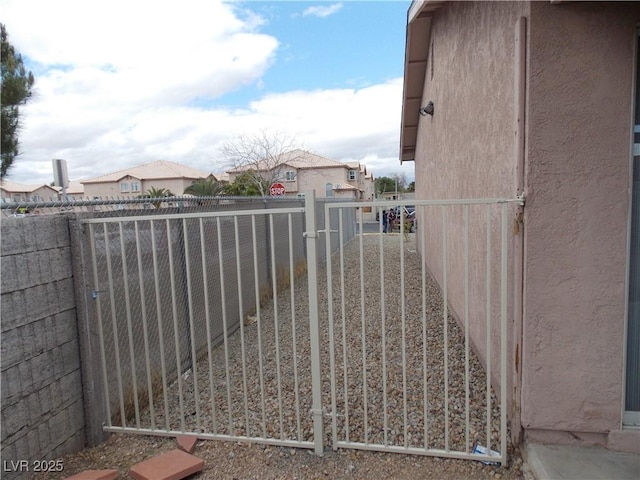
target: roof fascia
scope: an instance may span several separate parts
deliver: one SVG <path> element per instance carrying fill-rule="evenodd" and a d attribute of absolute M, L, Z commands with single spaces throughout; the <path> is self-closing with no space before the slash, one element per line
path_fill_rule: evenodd
<path fill-rule="evenodd" d="M 401 121 L 399 160 L 401 164 L 405 161 L 414 161 L 418 129 L 420 101 L 422 101 L 426 71 L 428 60 L 432 18 L 435 10 L 439 9 L 444 3 L 443 1 L 419 0 L 414 0 L 410 6 L 407 15 L 403 88 L 403 95 Z M 425 52 L 416 54 L 417 47 L 412 48 L 412 38 L 427 39 Z M 425 46 L 421 41 L 420 46 Z M 417 83 L 418 89 L 414 88 Z"/>

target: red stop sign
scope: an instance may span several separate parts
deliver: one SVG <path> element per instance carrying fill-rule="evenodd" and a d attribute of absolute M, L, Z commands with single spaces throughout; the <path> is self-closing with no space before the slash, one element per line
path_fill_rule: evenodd
<path fill-rule="evenodd" d="M 270 187 L 270 195 L 273 196 L 284 196 L 285 194 L 285 186 L 281 183 L 273 183 Z"/>

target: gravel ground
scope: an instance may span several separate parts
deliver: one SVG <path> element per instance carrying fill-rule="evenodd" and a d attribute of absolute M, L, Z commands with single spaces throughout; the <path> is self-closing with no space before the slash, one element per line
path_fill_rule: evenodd
<path fill-rule="evenodd" d="M 384 298 L 380 293 L 380 235 L 366 235 L 347 244 L 343 257 L 335 254 L 332 265 L 333 324 L 328 325 L 326 269 L 318 271 L 325 444 L 326 455 L 321 459 L 302 449 L 248 443 L 200 441 L 195 454 L 206 461 L 206 470 L 194 478 L 446 478 L 520 478 L 522 462 L 519 452 L 509 446 L 510 468 L 487 466 L 478 462 L 422 456 L 359 451 L 348 449 L 331 450 L 333 429 L 337 441 L 420 448 L 461 450 L 472 449 L 475 442 L 487 445 L 487 388 L 484 371 L 472 351 L 465 357 L 465 337 L 454 320 L 448 319 L 447 337 L 448 357 L 442 352 L 445 338 L 442 299 L 435 283 L 427 276 L 423 285 L 419 257 L 408 240 L 401 257 L 400 235 L 383 235 Z M 201 358 L 196 367 L 155 397 L 153 416 L 149 409 L 141 415 L 140 425 L 181 430 L 250 437 L 263 437 L 308 442 L 313 440 L 311 414 L 311 374 L 306 275 L 262 309 L 258 318 L 250 317 L 227 342 Z M 109 442 L 64 459 L 66 476 L 88 468 L 117 468 L 127 478 L 126 470 L 136 463 L 175 446 L 173 439 L 127 435 L 113 435 Z M 491 391 L 490 436 L 492 449 L 499 449 L 499 403 Z M 465 379 L 468 378 L 469 430 L 465 430 Z M 336 424 L 330 423 L 334 403 Z M 335 393 L 331 391 L 331 377 L 336 381 Z M 405 270 L 404 283 L 400 274 L 401 262 Z M 470 376 L 464 376 L 467 362 Z M 365 254 L 360 263 L 360 247 Z M 446 410 L 450 421 L 444 421 Z"/>

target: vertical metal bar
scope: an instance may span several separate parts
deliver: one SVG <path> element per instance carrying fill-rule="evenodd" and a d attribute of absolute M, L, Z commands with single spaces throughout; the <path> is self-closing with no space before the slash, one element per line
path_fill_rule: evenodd
<path fill-rule="evenodd" d="M 367 379 L 367 359 L 366 336 L 366 323 L 365 304 L 364 281 L 364 249 L 363 240 L 364 236 L 361 234 L 359 238 L 360 290 L 361 331 L 362 353 L 362 370 L 363 392 L 363 421 L 364 441 L 365 445 L 369 443 L 368 436 L 368 402 Z M 360 209 L 360 230 L 362 233 L 362 209 Z M 344 269 L 342 272 L 342 284 L 344 284 Z"/>
<path fill-rule="evenodd" d="M 387 388 L 386 334 L 386 315 L 385 292 L 385 274 L 384 251 L 384 239 L 382 223 L 385 220 L 381 217 L 385 214 L 383 210 L 380 214 L 379 232 L 380 266 L 380 296 L 381 326 L 382 370 L 383 380 L 383 429 L 384 445 L 387 446 L 389 442 L 388 437 L 388 421 Z"/>
<path fill-rule="evenodd" d="M 469 412 L 470 407 L 469 390 L 469 206 L 467 203 L 464 207 L 464 321 L 465 355 L 465 451 L 468 455 L 470 449 L 469 442 L 469 429 L 470 425 Z"/>
<path fill-rule="evenodd" d="M 444 400 L 445 422 L 445 450 L 449 451 L 449 414 L 448 381 L 448 292 L 448 268 L 447 264 L 448 248 L 448 236 L 447 205 L 442 205 L 443 248 L 443 323 L 444 345 Z"/>
<path fill-rule="evenodd" d="M 407 392 L 407 375 L 406 352 L 406 315 L 405 292 L 405 258 L 404 260 L 405 248 L 404 211 L 402 206 L 399 213 L 400 220 L 400 287 L 401 319 L 402 364 L 403 380 L 403 423 L 404 427 L 403 431 L 404 443 L 405 449 L 408 445 L 408 415 Z"/>
<path fill-rule="evenodd" d="M 189 308 L 189 325 L 192 359 L 192 372 L 194 391 L 196 415 L 196 427 L 198 432 L 201 432 L 200 397 L 198 385 L 197 362 L 197 349 L 195 339 L 194 312 L 193 299 L 193 293 L 191 275 L 191 264 L 189 244 L 187 224 L 187 220 L 183 218 L 182 220 L 185 263 L 187 282 L 187 297 Z"/>
<path fill-rule="evenodd" d="M 170 431 L 169 410 L 168 395 L 167 376 L 164 347 L 164 341 L 163 324 L 161 302 L 159 281 L 160 277 L 158 269 L 157 247 L 155 233 L 155 223 L 152 219 L 150 223 L 152 247 L 153 268 L 156 306 L 156 316 L 158 329 L 160 357 L 163 389 L 164 411 L 166 429 Z"/>
<path fill-rule="evenodd" d="M 140 242 L 139 221 L 134 222 L 135 231 L 136 251 L 137 257 L 141 312 L 142 320 L 145 357 L 145 364 L 147 380 L 147 393 L 149 404 L 149 409 L 151 420 L 151 428 L 156 430 L 153 388 L 150 355 L 147 311 L 146 306 L 146 297 L 144 285 L 144 277 L 143 260 Z"/>
<path fill-rule="evenodd" d="M 420 233 L 421 243 L 421 276 L 422 298 L 422 320 L 423 354 L 423 407 L 424 429 L 424 448 L 428 450 L 428 385 L 427 362 L 427 320 L 426 283 L 427 279 L 426 274 L 426 228 Z M 424 228 L 425 223 L 424 219 L 425 207 L 421 207 L 421 216 L 418 228 Z"/>
<path fill-rule="evenodd" d="M 105 342 L 102 315 L 102 310 L 101 305 L 100 294 L 97 294 L 95 298 L 96 304 L 96 314 L 98 323 L 99 331 L 100 350 L 105 397 L 105 403 L 107 411 L 107 426 L 112 427 L 111 414 L 111 408 L 107 370 L 106 363 Z M 94 290 L 99 291 L 99 282 L 97 261 L 95 232 L 93 224 L 89 224 L 89 232 L 91 255 L 93 271 Z"/>
<path fill-rule="evenodd" d="M 501 395 L 500 402 L 500 409 L 501 419 L 500 432 L 502 465 L 506 467 L 507 461 L 507 246 L 507 203 L 502 203 L 501 213 L 502 217 L 501 240 L 501 335 L 500 344 L 501 348 L 500 361 L 500 371 L 501 375 L 500 388 Z"/>
<path fill-rule="evenodd" d="M 221 226 L 220 217 L 216 217 L 218 248 L 219 271 L 220 287 L 222 313 L 223 327 L 223 341 L 225 357 L 225 372 L 227 395 L 228 419 L 228 435 L 233 435 L 234 433 L 233 429 L 232 406 L 231 390 L 229 364 L 228 330 L 227 320 L 226 299 L 224 267 L 224 261 L 222 252 L 223 248 L 221 230 Z"/>
<path fill-rule="evenodd" d="M 137 377 L 133 339 L 130 298 L 127 263 L 126 258 L 126 251 L 123 230 L 123 222 L 118 222 L 120 241 L 120 248 L 123 278 L 124 294 L 126 315 L 130 365 L 131 369 L 135 419 L 137 428 L 140 428 L 140 418 L 138 392 Z"/>
<path fill-rule="evenodd" d="M 289 246 L 289 267 L 290 265 L 289 276 L 290 280 L 289 283 L 291 310 L 292 340 L 292 356 L 294 375 L 294 393 L 297 431 L 297 440 L 302 441 L 301 423 L 300 414 L 299 393 L 297 359 L 296 319 L 295 304 L 295 275 L 293 249 L 294 251 L 293 237 L 292 214 L 288 213 L 288 220 Z"/>
<path fill-rule="evenodd" d="M 266 438 L 266 424 L 265 401 L 265 395 L 263 365 L 262 340 L 261 333 L 261 307 L 259 275 L 258 260 L 257 245 L 256 226 L 255 215 L 252 215 L 252 239 L 253 255 L 255 291 L 257 335 L 258 341 L 259 374 L 261 401 L 262 423 L 262 434 L 263 438 Z"/>
<path fill-rule="evenodd" d="M 325 249 L 326 257 L 327 291 L 328 324 L 329 344 L 330 368 L 331 402 L 331 411 L 332 439 L 333 449 L 336 450 L 338 441 L 337 434 L 337 384 L 335 358 L 334 318 L 332 256 L 331 252 L 330 211 L 327 203 L 325 206 Z M 339 241 L 342 242 L 342 231 L 339 227 Z M 340 219 L 343 211 L 339 211 Z"/>
<path fill-rule="evenodd" d="M 270 230 L 271 262 L 273 304 L 274 320 L 275 352 L 278 401 L 280 434 L 280 438 L 284 440 L 283 404 L 282 397 L 281 367 L 280 362 L 279 324 L 277 278 L 275 252 L 275 244 L 274 231 L 273 214 L 269 214 Z"/>
<path fill-rule="evenodd" d="M 323 426 L 322 403 L 321 361 L 320 348 L 320 334 L 318 310 L 317 258 L 317 236 L 315 191 L 305 192 L 306 236 L 308 266 L 309 310 L 310 341 L 312 384 L 312 410 L 314 429 L 314 449 L 317 456 L 323 456 Z M 329 222 L 325 217 L 325 228 L 329 229 Z"/>
<path fill-rule="evenodd" d="M 341 279 L 340 283 L 341 287 L 341 310 L 342 342 L 343 364 L 343 378 L 344 400 L 345 409 L 344 414 L 345 441 L 349 442 L 350 433 L 349 420 L 348 372 L 347 342 L 346 331 L 346 302 L 344 276 L 345 265 L 344 258 L 344 235 L 343 212 L 341 208 L 339 211 L 339 237 L 340 267 Z M 329 210 L 327 207 L 327 216 L 324 218 L 328 218 Z M 325 228 L 331 228 L 328 222 Z"/>
<path fill-rule="evenodd" d="M 126 419 L 122 381 L 122 373 L 120 357 L 119 338 L 117 324 L 117 317 L 115 303 L 114 283 L 111 259 L 110 247 L 108 235 L 107 223 L 103 223 L 104 228 L 105 246 L 109 287 L 109 291 L 111 311 L 111 318 L 113 326 L 114 351 L 116 358 L 116 370 L 117 376 L 121 418 L 121 424 L 124 428 L 126 425 Z"/>
<path fill-rule="evenodd" d="M 184 406 L 182 377 L 181 358 L 179 336 L 178 321 L 176 287 L 172 240 L 170 220 L 166 219 L 167 236 L 169 259 L 170 278 L 172 305 L 173 324 L 174 332 L 174 340 L 176 356 L 176 368 L 179 396 L 180 421 L 181 431 L 185 431 L 185 425 Z"/>
<path fill-rule="evenodd" d="M 486 412 L 486 436 L 487 450 L 491 451 L 491 366 L 492 362 L 491 353 L 491 206 L 487 204 L 486 211 L 487 238 L 486 273 L 486 403 L 487 407 Z"/>
<path fill-rule="evenodd" d="M 208 268 L 206 258 L 206 253 L 204 227 L 204 223 L 202 218 L 199 219 L 200 239 L 200 244 L 203 278 L 204 301 L 205 309 L 205 322 L 207 339 L 209 383 L 210 389 L 213 434 L 217 433 L 217 411 L 215 396 L 216 392 L 213 374 L 213 350 L 211 328 L 210 300 L 209 295 Z"/>
<path fill-rule="evenodd" d="M 238 217 L 234 215 L 234 228 L 236 259 L 236 268 L 239 312 L 240 322 L 240 335 L 242 366 L 243 390 L 243 396 L 245 415 L 245 431 L 247 436 L 250 436 L 249 421 L 248 394 L 246 363 L 245 338 L 244 333 L 244 323 L 243 319 L 244 315 L 243 294 L 241 268 L 241 261 L 238 221 Z"/>

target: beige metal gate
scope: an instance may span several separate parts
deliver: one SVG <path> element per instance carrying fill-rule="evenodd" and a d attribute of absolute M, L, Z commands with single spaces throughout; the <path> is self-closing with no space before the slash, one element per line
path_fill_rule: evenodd
<path fill-rule="evenodd" d="M 395 201 L 359 203 L 357 246 L 347 245 L 341 235 L 344 227 L 343 214 L 354 209 L 353 203 L 325 204 L 325 219 L 336 218 L 332 211 L 338 211 L 339 225 L 324 225 L 339 250 L 327 264 L 328 338 L 328 373 L 331 389 L 330 426 L 332 448 L 348 448 L 472 459 L 503 463 L 507 462 L 507 334 L 509 219 L 515 206 L 524 204 L 522 199 L 485 199 L 481 200 Z M 393 210 L 400 221 L 393 233 L 385 233 L 384 212 Z M 377 212 L 378 223 L 368 236 L 363 212 L 368 207 Z M 482 349 L 486 360 L 484 369 L 472 347 L 473 337 L 483 339 Z M 357 251 L 356 260 L 346 258 L 345 251 L 351 246 Z M 482 309 L 474 311 L 470 306 L 480 304 Z M 333 243 L 327 242 L 327 258 Z M 410 202 L 413 213 L 406 208 Z"/>
<path fill-rule="evenodd" d="M 94 219 L 85 220 L 91 253 L 93 290 L 100 343 L 107 431 L 163 435 L 192 434 L 200 438 L 243 441 L 313 449 L 320 456 L 327 441 L 335 448 L 353 448 L 506 462 L 506 382 L 507 228 L 508 206 L 521 200 L 415 201 L 417 233 L 407 233 L 402 221 L 397 233 L 383 234 L 382 217 L 377 224 L 364 222 L 363 206 L 378 210 L 403 207 L 402 202 L 318 202 L 310 192 L 303 205 L 261 209 Z M 469 273 L 477 270 L 469 264 L 469 217 L 482 209 L 487 257 L 485 275 L 486 374 L 471 351 L 472 325 L 478 316 L 469 312 Z M 449 311 L 448 264 L 455 258 L 464 263 L 464 306 L 460 329 Z M 435 220 L 434 210 L 439 212 L 441 271 L 437 281 L 430 275 L 422 258 L 435 248 L 426 233 Z M 500 452 L 496 458 L 474 450 L 476 444 Z M 451 229 L 450 220 L 460 213 L 463 223 Z M 500 289 L 491 291 L 494 273 L 498 272 Z M 501 388 L 496 396 L 490 386 L 496 377 Z M 392 263 L 398 268 L 392 279 L 385 274 Z M 492 218 L 497 216 L 499 243 L 492 240 L 496 233 Z M 459 252 L 451 238 L 459 239 L 465 247 Z M 436 382 L 435 369 L 442 370 L 442 382 Z M 499 254 L 498 267 L 492 256 L 496 247 Z"/>

